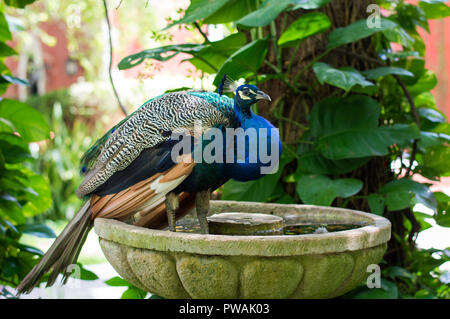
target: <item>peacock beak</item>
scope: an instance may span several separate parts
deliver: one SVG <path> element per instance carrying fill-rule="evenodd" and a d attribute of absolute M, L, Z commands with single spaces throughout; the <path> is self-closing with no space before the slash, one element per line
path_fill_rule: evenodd
<path fill-rule="evenodd" d="M 271 99 L 269 95 L 262 91 L 260 89 L 256 94 L 255 98 L 258 100 L 266 100 L 271 101 Z"/>

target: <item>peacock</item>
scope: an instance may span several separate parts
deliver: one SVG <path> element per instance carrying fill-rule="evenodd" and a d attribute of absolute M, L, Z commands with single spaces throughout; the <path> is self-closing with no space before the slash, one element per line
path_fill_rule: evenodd
<path fill-rule="evenodd" d="M 211 192 L 229 180 L 246 181 L 258 179 L 264 175 L 262 168 L 267 164 L 258 148 L 261 142 L 271 146 L 268 154 L 276 155 L 272 164 L 276 165 L 281 155 L 282 147 L 278 131 L 269 121 L 253 112 L 251 106 L 261 100 L 270 101 L 270 97 L 254 85 L 237 83 L 224 75 L 217 92 L 192 90 L 167 93 L 151 99 L 112 128 L 85 153 L 81 160 L 81 172 L 85 177 L 76 192 L 79 197 L 86 200 L 80 210 L 68 224 L 36 266 L 28 274 L 17 288 L 18 294 L 30 292 L 37 285 L 44 274 L 51 270 L 46 287 L 53 285 L 59 273 L 63 273 L 63 284 L 71 274 L 67 270 L 68 266 L 75 263 L 96 217 L 111 218 L 128 222 L 138 226 L 161 229 L 169 225 L 169 231 L 175 231 L 175 221 L 195 207 L 202 234 L 208 234 L 207 217 Z M 226 151 L 219 155 L 220 161 L 195 161 L 195 152 L 204 150 L 214 139 L 204 139 L 205 135 L 213 128 L 224 133 L 219 139 L 233 155 L 230 161 Z M 238 143 L 234 135 L 230 140 L 225 133 L 230 129 L 255 129 L 256 135 L 252 137 L 244 136 L 244 142 Z M 174 151 L 180 141 L 174 138 L 175 134 L 191 142 L 190 148 Z M 234 92 L 234 99 L 222 94 L 226 92 Z M 251 151 L 257 149 L 257 155 L 252 157 Z"/>

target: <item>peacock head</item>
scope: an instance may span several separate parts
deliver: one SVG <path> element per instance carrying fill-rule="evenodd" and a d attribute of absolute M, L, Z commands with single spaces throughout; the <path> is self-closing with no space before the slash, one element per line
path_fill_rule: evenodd
<path fill-rule="evenodd" d="M 238 87 L 235 92 L 235 98 L 236 104 L 238 104 L 241 108 L 243 110 L 249 109 L 252 105 L 260 100 L 266 100 L 271 101 L 271 97 L 254 85 L 245 84 Z"/>
<path fill-rule="evenodd" d="M 269 95 L 262 91 L 255 85 L 247 84 L 239 85 L 238 82 L 232 80 L 225 75 L 222 80 L 219 86 L 218 91 L 220 95 L 224 92 L 233 92 L 235 95 L 235 106 L 240 108 L 241 112 L 248 113 L 250 110 L 251 105 L 252 105 L 260 100 L 265 100 L 272 101 Z"/>

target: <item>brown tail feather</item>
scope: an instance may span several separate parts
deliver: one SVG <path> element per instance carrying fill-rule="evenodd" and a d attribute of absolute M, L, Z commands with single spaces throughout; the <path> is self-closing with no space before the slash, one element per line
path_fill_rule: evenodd
<path fill-rule="evenodd" d="M 168 222 L 167 217 L 165 204 L 163 201 L 161 204 L 147 212 L 143 213 L 141 217 L 134 225 L 138 226 L 155 229 L 162 229 L 168 226 Z M 176 219 L 182 218 L 184 216 L 195 206 L 195 197 L 196 193 L 192 193 L 182 192 L 179 196 L 179 208 L 176 213 Z"/>
<path fill-rule="evenodd" d="M 66 282 L 70 273 L 67 273 L 67 267 L 76 262 L 82 246 L 89 232 L 93 225 L 93 221 L 91 217 L 90 201 L 87 201 L 76 215 L 68 224 L 39 262 L 28 274 L 17 288 L 17 294 L 29 293 L 39 284 L 43 275 L 51 269 L 52 271 L 47 282 L 47 287 L 52 286 L 56 280 L 59 273 L 63 272 L 64 276 L 62 281 Z"/>

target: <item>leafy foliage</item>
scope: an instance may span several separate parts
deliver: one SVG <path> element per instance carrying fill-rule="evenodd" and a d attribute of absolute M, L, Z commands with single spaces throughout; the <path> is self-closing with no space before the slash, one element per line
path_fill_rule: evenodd
<path fill-rule="evenodd" d="M 0 237 L 0 285 L 16 286 L 36 262 L 43 253 L 39 249 L 20 243 L 21 234 L 29 234 L 39 237 L 54 238 L 55 234 L 49 227 L 43 224 L 33 224 L 27 223 L 27 218 L 40 214 L 50 208 L 52 203 L 50 189 L 45 178 L 34 173 L 29 167 L 29 162 L 33 160 L 28 143 L 49 139 L 50 129 L 42 114 L 31 106 L 15 100 L 3 98 L 0 102 Z M 27 81 L 13 77 L 4 62 L 4 57 L 17 53 L 4 42 L 11 39 L 11 33 L 4 12 L 0 11 L 0 48 L 1 54 L 0 67 L 2 71 L 1 90 L 3 94 L 10 84 L 19 85 L 28 85 Z M 5 1 L 8 5 L 21 8 L 34 1 Z M 7 297 L 9 291 L 3 291 Z"/>
<path fill-rule="evenodd" d="M 115 287 L 129 287 L 124 292 L 121 297 L 121 299 L 143 299 L 147 296 L 147 292 L 137 287 L 136 287 L 127 281 L 119 277 L 114 277 L 104 282 L 108 285 Z"/>
<path fill-rule="evenodd" d="M 302 133 L 299 141 L 284 141 L 283 163 L 277 173 L 249 183 L 228 182 L 223 189 L 222 198 L 235 200 L 274 201 L 282 203 L 302 203 L 367 209 L 373 213 L 390 217 L 410 210 L 422 230 L 430 226 L 425 220 L 432 217 L 440 225 L 448 227 L 449 197 L 445 194 L 431 192 L 428 184 L 414 181 L 410 177 L 416 173 L 433 180 L 449 175 L 450 148 L 448 147 L 450 128 L 444 115 L 437 110 L 436 103 L 430 92 L 437 84 L 436 76 L 424 67 L 425 46 L 417 31 L 418 27 L 429 31 L 428 20 L 450 16 L 450 8 L 441 1 L 420 1 L 417 6 L 401 1 L 378 1 L 379 5 L 393 13 L 387 17 L 381 17 L 379 27 L 370 27 L 364 17 L 345 26 L 333 27 L 326 13 L 321 8 L 334 5 L 328 1 L 248 1 L 249 6 L 239 7 L 237 0 L 217 1 L 211 6 L 207 0 L 192 0 L 183 18 L 168 27 L 178 24 L 233 23 L 237 31 L 222 41 L 245 34 L 247 41 L 232 48 L 218 59 L 205 55 L 205 59 L 213 62 L 214 67 L 200 62 L 197 55 L 203 51 L 214 52 L 221 41 L 198 44 L 185 44 L 193 58 L 189 61 L 201 71 L 215 75 L 214 85 L 218 84 L 224 73 L 260 85 L 270 80 L 278 86 L 283 85 L 289 93 L 276 97 L 274 104 L 291 107 L 292 97 L 306 91 L 313 97 L 320 85 L 328 87 L 331 96 L 315 101 L 305 121 L 300 123 L 285 117 L 275 108 L 270 109 L 270 116 L 282 123 L 288 121 Z M 381 290 L 358 290 L 349 295 L 355 298 L 409 298 L 448 297 L 448 289 L 436 276 L 439 266 L 446 258 L 436 261 L 432 254 L 446 255 L 441 251 L 411 250 L 406 233 L 393 233 L 393 242 L 397 242 L 406 253 L 404 264 L 385 268 Z M 356 43 L 374 49 L 375 54 L 370 56 L 356 54 L 352 57 L 373 65 L 367 69 L 350 66 L 335 66 L 321 60 L 337 51 L 350 51 Z M 315 37 L 320 37 L 318 47 L 325 46 L 309 63 L 300 65 L 300 71 L 294 71 L 293 65 L 296 54 L 305 42 Z M 384 163 L 382 180 L 372 181 L 363 178 L 359 171 L 374 163 Z M 416 204 L 422 204 L 434 212 L 433 217 L 415 210 Z M 403 228 L 414 234 L 411 223 L 405 218 Z M 393 51 L 391 43 L 401 44 L 402 51 Z M 286 19 L 295 15 L 297 19 L 287 24 Z M 307 72 L 316 78 L 302 79 Z M 294 50 L 290 59 L 284 50 Z M 415 261 L 415 257 L 423 261 L 420 265 Z M 162 48 L 151 49 L 157 53 Z"/>

